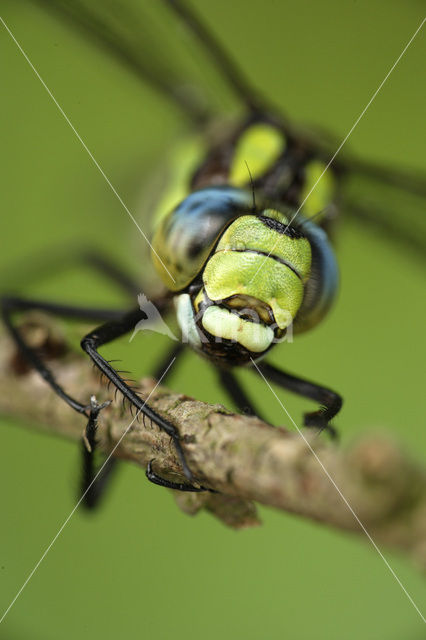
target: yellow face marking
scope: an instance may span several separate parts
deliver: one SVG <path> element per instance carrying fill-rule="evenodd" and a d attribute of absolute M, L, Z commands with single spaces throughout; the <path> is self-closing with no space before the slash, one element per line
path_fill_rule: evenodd
<path fill-rule="evenodd" d="M 272 167 L 285 148 L 286 142 L 281 132 L 271 125 L 264 123 L 254 124 L 244 132 L 238 142 L 233 159 L 230 174 L 230 183 L 235 186 L 242 186 L 249 183 L 250 179 L 247 166 L 254 180 L 264 174 L 268 169 Z"/>
<path fill-rule="evenodd" d="M 242 251 L 246 250 L 259 251 L 276 256 L 294 268 L 304 282 L 309 277 L 311 262 L 311 251 L 309 242 L 305 237 L 293 238 L 275 231 L 264 224 L 256 215 L 246 215 L 235 220 L 224 232 L 218 244 L 216 251 Z M 266 217 L 275 218 L 285 225 L 288 221 L 284 214 L 270 210 L 265 210 L 262 214 Z"/>
<path fill-rule="evenodd" d="M 265 259 L 265 256 L 249 252 L 221 251 L 214 254 L 207 262 L 203 276 L 205 289 L 210 299 L 214 301 L 224 300 L 233 295 L 251 296 L 269 305 L 273 312 L 275 320 L 279 328 L 284 329 L 292 322 L 301 304 L 303 297 L 303 284 L 299 277 L 285 265 L 281 264 L 271 257 Z"/>

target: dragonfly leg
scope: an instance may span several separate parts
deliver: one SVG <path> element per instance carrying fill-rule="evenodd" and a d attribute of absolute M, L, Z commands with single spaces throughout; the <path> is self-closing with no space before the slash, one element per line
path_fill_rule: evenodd
<path fill-rule="evenodd" d="M 98 424 L 98 417 L 101 410 L 110 404 L 109 402 L 98 404 L 93 395 L 91 401 L 89 417 L 82 441 L 81 446 L 82 467 L 81 486 L 82 504 L 87 510 L 92 510 L 99 506 L 100 501 L 112 476 L 112 472 L 116 469 L 117 460 L 112 457 L 107 458 L 100 468 L 97 467 L 95 459 L 95 451 L 97 444 L 96 435 Z"/>
<path fill-rule="evenodd" d="M 89 356 L 95 365 L 111 382 L 139 413 L 141 413 L 156 424 L 172 438 L 185 475 L 189 481 L 193 482 L 193 475 L 189 468 L 183 451 L 179 432 L 175 426 L 151 408 L 125 381 L 106 359 L 101 356 L 98 349 L 102 346 L 130 332 L 145 315 L 141 310 L 137 309 L 129 312 L 119 319 L 107 322 L 92 331 L 85 336 L 81 343 L 82 348 Z M 168 364 L 169 368 L 173 361 Z"/>
<path fill-rule="evenodd" d="M 111 458 L 104 464 L 100 473 L 94 481 L 97 471 L 95 460 L 97 417 L 104 405 L 98 405 L 96 409 L 91 405 L 84 404 L 68 395 L 62 386 L 58 384 L 51 371 L 37 352 L 30 347 L 22 334 L 12 321 L 12 316 L 16 313 L 34 310 L 41 310 L 55 315 L 82 320 L 91 320 L 98 322 L 121 317 L 125 311 L 63 305 L 37 300 L 26 299 L 19 297 L 5 296 L 0 300 L 0 304 L 4 322 L 21 354 L 28 363 L 35 368 L 57 394 L 75 410 L 89 418 L 82 440 L 82 472 L 81 485 L 83 496 L 83 506 L 93 509 L 98 503 L 108 483 L 116 463 L 115 459 Z M 42 258 L 34 262 L 40 266 L 30 273 L 41 276 L 54 270 L 63 270 L 75 263 L 84 263 L 114 283 L 133 300 L 140 291 L 139 283 L 108 256 L 95 249 L 71 250 L 66 249 L 61 251 L 61 260 L 58 254 L 46 259 Z"/>
<path fill-rule="evenodd" d="M 52 371 L 38 351 L 31 347 L 21 331 L 14 323 L 13 316 L 17 313 L 33 310 L 44 311 L 61 317 L 85 320 L 99 321 L 123 316 L 123 311 L 108 309 L 99 309 L 58 304 L 37 300 L 33 300 L 8 296 L 0 300 L 1 311 L 4 323 L 19 351 L 23 357 L 41 376 L 57 395 L 63 399 L 72 409 L 87 417 L 88 422 L 83 439 L 83 475 L 82 482 L 84 492 L 92 482 L 91 488 L 84 497 L 83 504 L 88 507 L 93 507 L 96 502 L 95 496 L 100 496 L 116 460 L 110 460 L 94 484 L 93 480 L 95 476 L 94 465 L 94 456 L 96 445 L 95 437 L 98 413 L 105 405 L 99 405 L 95 411 L 93 406 L 81 402 L 68 394 L 62 386 L 57 381 Z"/>
<path fill-rule="evenodd" d="M 197 487 L 193 485 L 185 483 L 176 483 L 166 480 L 155 473 L 152 468 L 153 459 L 149 463 L 146 472 L 146 476 L 149 481 L 160 486 L 180 491 L 192 492 L 213 491 L 213 490 L 202 487 Z M 168 350 L 165 357 L 160 362 L 153 376 L 157 380 L 161 378 L 162 384 L 166 381 L 170 374 L 171 368 L 167 368 L 171 361 L 176 361 L 184 352 L 185 345 L 181 343 L 178 343 Z"/>
<path fill-rule="evenodd" d="M 113 283 L 134 301 L 140 290 L 140 284 L 132 275 L 128 273 L 110 257 L 98 249 L 88 247 L 84 248 L 67 245 L 58 248 L 54 247 L 48 252 L 44 251 L 42 255 L 37 252 L 28 258 L 15 265 L 11 265 L 7 285 L 7 289 L 17 289 L 23 281 L 27 289 L 53 272 L 57 274 L 67 272 L 70 268 L 82 266 L 98 272 L 109 281 Z M 0 287 L 5 290 L 6 284 L 0 282 Z"/>
<path fill-rule="evenodd" d="M 152 468 L 153 459 L 149 463 L 146 472 L 147 479 L 154 484 L 179 491 L 193 492 L 212 491 L 203 487 L 197 487 L 193 485 L 185 483 L 176 483 L 166 480 L 155 473 Z M 165 383 L 171 372 L 171 368 L 167 368 L 171 361 L 176 360 L 184 353 L 185 345 L 181 343 L 178 343 L 167 351 L 165 356 L 157 366 L 157 368 L 153 375 L 154 379 L 161 379 L 162 383 Z"/>
<path fill-rule="evenodd" d="M 119 265 L 109 257 L 97 250 L 90 249 L 80 253 L 80 255 L 82 260 L 88 264 L 91 267 L 98 271 L 109 280 L 113 282 L 124 292 L 130 295 L 133 300 L 141 290 L 140 284 Z"/>
<path fill-rule="evenodd" d="M 146 472 L 146 476 L 148 480 L 154 484 L 167 488 L 179 491 L 186 492 L 202 492 L 209 491 L 214 493 L 218 493 L 214 490 L 208 489 L 202 486 L 197 487 L 191 484 L 183 483 L 178 483 L 166 480 L 160 476 L 155 473 L 152 468 L 152 463 L 156 460 L 152 459 L 148 464 Z"/>
<path fill-rule="evenodd" d="M 53 303 L 37 300 L 9 296 L 5 296 L 0 299 L 0 305 L 3 321 L 14 342 L 24 358 L 41 376 L 59 396 L 77 412 L 88 415 L 88 405 L 82 403 L 68 395 L 57 381 L 51 370 L 38 354 L 36 350 L 32 348 L 14 322 L 12 317 L 17 313 L 33 310 L 44 311 L 54 315 L 73 319 L 98 321 L 115 318 L 122 316 L 124 311 L 109 309 L 100 309 Z"/>
<path fill-rule="evenodd" d="M 267 363 L 259 363 L 257 366 L 260 371 L 268 380 L 281 386 L 296 394 L 303 396 L 320 403 L 321 407 L 316 411 L 304 414 L 304 425 L 322 430 L 326 430 L 332 438 L 337 438 L 337 429 L 329 423 L 338 413 L 342 406 L 343 401 L 341 395 L 330 389 L 304 379 L 289 374 Z"/>
<path fill-rule="evenodd" d="M 234 374 L 228 369 L 217 367 L 217 371 L 221 385 L 227 393 L 240 412 L 246 415 L 256 416 L 260 417 L 258 411 L 254 407 L 250 399 Z"/>
<path fill-rule="evenodd" d="M 161 378 L 162 384 L 165 384 L 174 369 L 168 368 L 169 363 L 176 360 L 183 354 L 185 347 L 184 343 L 178 342 L 173 345 L 172 349 L 168 349 L 164 356 L 159 361 L 153 374 L 153 378 L 157 380 Z"/>

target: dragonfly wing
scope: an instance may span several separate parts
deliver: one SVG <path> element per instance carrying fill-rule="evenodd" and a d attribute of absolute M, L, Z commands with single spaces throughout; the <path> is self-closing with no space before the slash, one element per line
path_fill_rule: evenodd
<path fill-rule="evenodd" d="M 200 15 L 184 0 L 138 1 L 134 7 L 130 1 L 104 0 L 29 0 L 52 12 L 84 33 L 85 37 L 96 42 L 111 53 L 140 78 L 173 102 L 193 121 L 202 125 L 216 112 L 222 111 L 219 96 L 226 87 L 247 111 L 258 114 L 270 111 L 270 106 L 252 85 L 240 67 L 215 35 L 207 26 Z M 192 72 L 197 66 L 196 80 L 190 87 L 191 75 L 184 71 L 174 50 L 185 49 L 184 42 L 190 40 L 186 58 L 191 60 Z"/>
<path fill-rule="evenodd" d="M 395 241 L 404 243 L 426 258 L 426 175 L 406 170 L 382 167 L 372 164 L 354 161 L 347 166 L 343 176 L 342 201 L 342 208 L 344 215 L 350 216 Z"/>
<path fill-rule="evenodd" d="M 122 65 L 177 107 L 182 114 L 198 125 L 204 125 L 209 116 L 206 99 L 198 84 L 191 84 L 191 79 L 176 65 L 179 55 L 173 56 L 174 48 L 179 49 L 179 34 L 162 29 L 163 23 L 171 20 L 168 12 L 159 2 L 151 3 L 139 3 L 134 7 L 128 2 L 112 2 L 112 0 L 30 0 L 82 33 L 87 40 L 92 41 L 120 61 Z"/>

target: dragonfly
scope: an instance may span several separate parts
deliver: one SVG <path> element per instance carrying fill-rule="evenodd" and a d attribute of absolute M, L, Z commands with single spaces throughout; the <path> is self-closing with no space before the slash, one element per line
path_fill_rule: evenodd
<path fill-rule="evenodd" d="M 124 4 L 111 14 L 106 5 L 89 3 L 84 0 L 34 0 L 108 51 L 143 82 L 151 86 L 189 122 L 193 133 L 177 148 L 168 168 L 168 182 L 155 203 L 151 258 L 164 287 L 152 302 L 160 315 L 175 313 L 183 338 L 158 365 L 153 377 L 165 379 L 164 371 L 171 359 L 182 357 L 187 344 L 212 364 L 232 402 L 246 414 L 260 414 L 234 373 L 235 367 L 252 367 L 270 381 L 319 405 L 317 410 L 304 414 L 304 425 L 337 436 L 332 422 L 342 407 L 342 397 L 336 390 L 287 372 L 267 362 L 269 351 L 289 335 L 308 331 L 325 319 L 338 291 L 338 266 L 333 245 L 336 224 L 340 211 L 424 255 L 426 232 L 424 213 L 426 177 L 410 172 L 382 167 L 355 159 L 334 160 L 330 143 L 299 129 L 270 101 L 259 93 L 189 3 L 179 0 L 162 0 L 172 17 L 187 30 L 196 45 L 203 49 L 240 104 L 241 116 L 233 119 L 214 111 L 197 93 L 189 90 L 155 48 L 147 52 L 139 37 L 129 37 L 128 24 L 136 31 L 138 22 Z M 45 360 L 29 344 L 16 322 L 16 314 L 35 309 L 63 317 L 103 323 L 83 337 L 80 345 L 93 363 L 134 409 L 171 435 L 186 482 L 173 482 L 155 474 L 152 460 L 145 475 L 154 484 L 181 491 L 205 491 L 190 469 L 178 428 L 151 408 L 100 351 L 103 346 L 127 334 L 147 319 L 147 310 L 139 306 L 128 311 L 89 308 L 7 295 L 1 299 L 3 321 L 24 358 L 71 408 L 85 417 L 82 488 L 86 508 L 96 508 L 116 461 L 112 458 L 95 483 L 96 429 L 104 405 L 88 404 L 69 395 L 56 379 Z M 106 257 L 92 254 L 88 261 L 134 297 L 141 285 Z"/>

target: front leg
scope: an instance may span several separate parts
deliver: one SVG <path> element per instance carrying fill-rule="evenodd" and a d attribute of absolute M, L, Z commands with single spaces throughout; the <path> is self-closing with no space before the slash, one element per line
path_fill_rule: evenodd
<path fill-rule="evenodd" d="M 12 318 L 15 314 L 34 310 L 46 312 L 56 316 L 71 319 L 100 321 L 120 317 L 124 314 L 122 310 L 90 308 L 71 305 L 53 303 L 39 300 L 27 299 L 19 297 L 5 296 L 0 299 L 0 308 L 3 321 L 15 344 L 23 357 L 40 375 L 56 394 L 62 398 L 71 408 L 78 412 L 88 416 L 88 406 L 69 395 L 57 381 L 52 371 L 36 349 L 32 348 Z"/>
<path fill-rule="evenodd" d="M 14 314 L 34 310 L 44 311 L 54 315 L 67 318 L 99 321 L 109 318 L 118 318 L 123 315 L 123 311 L 111 309 L 98 309 L 53 303 L 39 300 L 34 300 L 17 297 L 5 296 L 0 301 L 0 307 L 4 323 L 22 356 L 40 375 L 56 394 L 64 400 L 72 409 L 85 416 L 88 420 L 82 443 L 82 459 L 83 463 L 82 478 L 83 504 L 88 508 L 94 508 L 99 500 L 107 484 L 116 460 L 112 459 L 105 463 L 100 473 L 96 474 L 95 458 L 97 418 L 100 411 L 106 405 L 88 405 L 69 395 L 62 385 L 58 382 L 53 372 L 39 351 L 30 345 L 21 329 L 15 324 Z"/>
<path fill-rule="evenodd" d="M 99 354 L 98 348 L 131 331 L 135 326 L 146 315 L 138 309 L 125 314 L 120 320 L 107 322 L 89 333 L 83 339 L 81 343 L 82 348 L 89 356 L 97 367 L 136 409 L 151 420 L 167 433 L 172 438 L 185 475 L 189 481 L 193 482 L 193 476 L 186 461 L 182 447 L 179 433 L 175 426 L 152 409 L 124 380 L 108 361 Z"/>
<path fill-rule="evenodd" d="M 304 425 L 308 427 L 316 427 L 321 431 L 326 429 L 332 438 L 337 438 L 337 430 L 329 423 L 338 413 L 342 407 L 343 399 L 339 394 L 328 388 L 309 381 L 305 379 L 294 376 L 283 371 L 268 363 L 260 363 L 255 366 L 268 380 L 281 386 L 296 394 L 301 395 L 317 402 L 321 405 L 319 409 L 313 412 L 304 414 Z"/>
<path fill-rule="evenodd" d="M 229 369 L 225 369 L 221 367 L 215 367 L 222 387 L 232 400 L 240 412 L 246 415 L 257 416 L 262 419 L 259 413 L 254 407 L 252 402 L 235 376 Z"/>
<path fill-rule="evenodd" d="M 216 493 L 217 492 L 211 489 L 207 489 L 202 486 L 196 487 L 190 484 L 178 483 L 166 480 L 160 476 L 155 473 L 152 468 L 152 464 L 155 460 L 153 459 L 149 461 L 146 472 L 146 476 L 149 481 L 156 485 L 175 490 L 183 492 L 203 492 L 208 491 Z"/>

